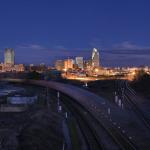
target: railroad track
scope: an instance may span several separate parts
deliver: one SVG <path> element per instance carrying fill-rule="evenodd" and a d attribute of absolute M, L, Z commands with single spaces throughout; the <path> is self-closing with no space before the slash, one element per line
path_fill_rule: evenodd
<path fill-rule="evenodd" d="M 76 102 L 73 100 L 66 100 L 67 98 L 61 95 L 62 102 L 70 108 L 71 108 L 72 111 L 77 119 L 77 120 L 84 121 L 84 124 L 89 127 L 83 132 L 85 132 L 84 135 L 89 138 L 89 136 L 85 135 L 85 134 L 89 129 L 91 132 L 93 137 L 92 142 L 94 139 L 97 144 L 97 148 L 94 149 L 105 149 L 105 147 L 103 147 L 103 145 L 100 140 L 100 138 L 97 132 L 91 124 L 91 122 L 87 121 L 86 117 L 88 116 L 89 117 L 92 119 L 92 123 L 94 122 L 95 125 L 99 128 L 101 128 L 106 131 L 107 134 L 112 138 L 113 142 L 117 145 L 118 149 L 127 150 L 135 150 L 137 149 L 135 145 L 129 140 L 127 136 L 126 136 L 115 127 L 113 126 L 115 125 L 109 123 L 109 127 L 106 128 L 104 124 L 102 121 L 107 121 L 103 118 L 101 121 L 100 118 L 101 117 L 97 118 L 90 113 L 89 110 L 88 110 L 81 105 Z M 87 139 L 87 140 L 89 144 L 91 149 L 93 150 L 93 143 L 91 143 L 91 139 Z M 86 116 L 81 113 L 81 111 L 82 109 L 82 112 L 86 112 Z M 79 123 L 81 128 L 83 129 L 81 123 L 80 121 Z"/>
<path fill-rule="evenodd" d="M 118 86 L 119 89 L 124 89 L 124 93 L 123 93 L 125 98 L 124 101 L 126 104 L 127 105 L 132 108 L 132 109 L 136 115 L 143 123 L 146 127 L 146 129 L 147 127 L 149 131 L 150 129 L 150 122 L 147 118 L 143 112 L 138 106 L 136 102 L 132 100 L 131 95 L 133 98 L 137 95 L 136 94 L 129 86 L 127 82 L 128 81 L 123 80 L 121 81 L 119 81 Z M 118 92 L 120 96 L 120 94 L 122 93 Z"/>
<path fill-rule="evenodd" d="M 66 101 L 66 96 L 65 99 L 63 102 L 65 105 L 70 111 L 74 117 L 75 117 L 78 124 L 81 130 L 82 134 L 83 135 L 87 145 L 87 148 L 90 150 L 104 150 L 104 148 L 100 142 L 100 138 L 98 137 L 96 133 L 92 128 L 91 126 L 83 115 L 83 114 L 80 109 L 78 106 L 78 108 L 71 104 L 70 102 Z"/>
<path fill-rule="evenodd" d="M 78 105 L 71 102 L 73 101 L 70 101 L 70 98 L 65 95 L 61 94 L 61 100 L 63 104 L 72 115 L 75 119 L 77 123 L 86 144 L 86 146 L 87 150 L 105 150 L 101 143 L 100 144 L 100 139 L 97 135 L 95 131 L 94 132 L 91 126 L 88 122 L 86 118 L 85 117 L 85 111 L 80 109 L 80 106 L 76 106 Z M 51 98 L 55 99 L 57 102 L 57 100 L 56 96 L 52 95 L 54 96 L 51 95 Z"/>

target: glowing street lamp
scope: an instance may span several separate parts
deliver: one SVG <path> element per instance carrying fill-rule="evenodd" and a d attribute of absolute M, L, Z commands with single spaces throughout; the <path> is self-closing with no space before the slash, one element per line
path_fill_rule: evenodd
<path fill-rule="evenodd" d="M 99 70 L 97 67 L 95 70 L 96 74 Z"/>
<path fill-rule="evenodd" d="M 67 69 L 66 68 L 63 69 L 66 73 Z"/>

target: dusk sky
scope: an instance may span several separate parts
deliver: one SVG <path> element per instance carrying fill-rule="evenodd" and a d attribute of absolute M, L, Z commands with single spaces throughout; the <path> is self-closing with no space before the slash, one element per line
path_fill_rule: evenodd
<path fill-rule="evenodd" d="M 86 58 L 91 58 L 92 47 L 98 48 L 100 53 L 101 61 L 104 66 L 119 66 L 150 65 L 150 0 L 1 0 L 0 7 L 0 59 L 3 63 L 3 57 L 4 49 L 8 47 L 14 48 L 16 63 L 27 63 L 25 64 L 33 63 L 35 64 L 44 62 L 47 64 L 53 64 L 55 59 L 58 59 L 77 56 L 82 56 Z"/>

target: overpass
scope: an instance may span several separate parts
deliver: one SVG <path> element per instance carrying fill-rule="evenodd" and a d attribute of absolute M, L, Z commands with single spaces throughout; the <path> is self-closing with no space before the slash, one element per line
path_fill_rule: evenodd
<path fill-rule="evenodd" d="M 99 127 L 103 128 L 111 138 L 112 140 L 118 146 L 119 150 L 120 148 L 124 150 L 126 149 L 130 150 L 134 150 L 136 149 L 134 144 L 129 138 L 113 125 L 113 123 L 109 122 L 108 118 L 101 118 L 101 113 L 106 112 L 108 111 L 106 111 L 108 107 L 104 99 L 103 98 L 96 95 L 95 94 L 81 88 L 71 85 L 57 82 L 51 81 L 37 80 L 19 79 L 9 79 L 5 78 L 7 79 L 0 79 L 0 81 L 5 81 L 15 83 L 23 83 L 33 85 L 41 86 L 56 90 L 68 96 L 74 100 L 76 102 L 84 107 L 85 111 L 86 111 L 99 123 Z M 99 129 L 94 127 L 93 128 L 93 130 L 98 130 L 95 132 L 99 132 Z M 94 126 L 93 124 L 95 123 L 91 122 L 91 126 Z"/>
<path fill-rule="evenodd" d="M 94 103 L 92 102 L 96 101 L 96 103 L 100 103 L 100 104 L 105 102 L 106 101 L 102 98 L 98 96 L 93 93 L 87 91 L 81 88 L 75 86 L 69 85 L 71 84 L 66 84 L 58 82 L 51 81 L 37 80 L 21 79 L 9 79 L 5 78 L 7 79 L 0 79 L 0 81 L 5 81 L 15 83 L 22 83 L 34 85 L 46 87 L 53 89 L 57 91 L 59 91 L 67 95 L 73 99 L 79 102 L 79 103 L 84 105 L 85 106 L 87 102 L 90 103 Z M 89 107 L 89 104 L 88 105 Z"/>

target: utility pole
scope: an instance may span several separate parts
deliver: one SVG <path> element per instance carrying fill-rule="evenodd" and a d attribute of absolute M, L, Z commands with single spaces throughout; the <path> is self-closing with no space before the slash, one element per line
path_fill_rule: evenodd
<path fill-rule="evenodd" d="M 47 107 L 50 108 L 50 107 L 49 94 L 49 90 L 47 86 L 46 89 L 46 97 Z"/>
<path fill-rule="evenodd" d="M 61 112 L 62 110 L 62 106 L 60 104 L 60 92 L 58 90 L 57 95 L 57 106 L 58 112 Z"/>

